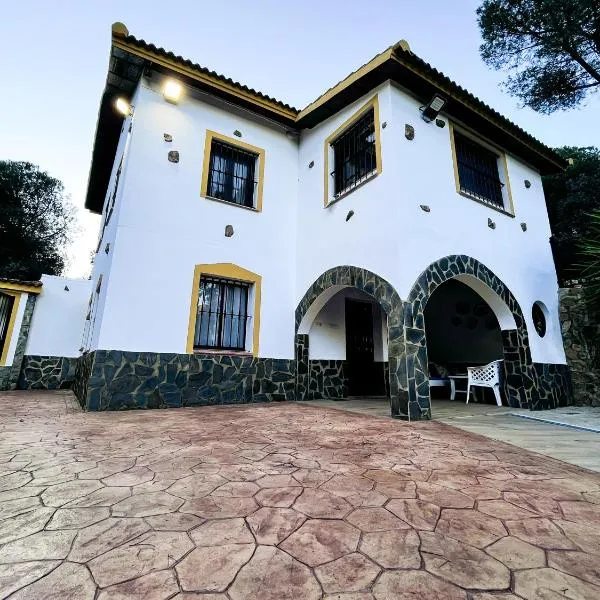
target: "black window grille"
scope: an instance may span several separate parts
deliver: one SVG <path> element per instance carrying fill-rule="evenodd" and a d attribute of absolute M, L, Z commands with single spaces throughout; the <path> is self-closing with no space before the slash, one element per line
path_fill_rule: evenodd
<path fill-rule="evenodd" d="M 255 190 L 257 185 L 255 180 L 256 166 L 258 155 L 243 149 L 213 139 L 211 146 L 210 164 L 208 178 L 207 194 L 212 197 L 236 204 L 248 207 L 254 207 Z"/>
<path fill-rule="evenodd" d="M 0 292 L 0 358 L 4 351 L 6 342 L 8 343 L 7 337 L 8 335 L 8 329 L 14 303 L 14 297 L 10 295 Z"/>
<path fill-rule="evenodd" d="M 331 174 L 334 179 L 334 197 L 356 186 L 368 178 L 377 169 L 377 162 L 375 136 L 374 111 L 372 108 L 363 116 L 346 130 L 331 144 L 334 154 L 334 170 Z"/>
<path fill-rule="evenodd" d="M 250 285 L 239 281 L 203 276 L 200 280 L 194 348 L 210 348 L 234 350 L 245 350 L 247 322 L 250 317 L 248 313 L 248 298 Z"/>
<path fill-rule="evenodd" d="M 461 191 L 479 200 L 500 208 L 504 208 L 502 188 L 504 184 L 499 180 L 498 156 L 493 152 L 485 148 L 466 137 L 455 132 L 454 139 L 459 181 Z"/>

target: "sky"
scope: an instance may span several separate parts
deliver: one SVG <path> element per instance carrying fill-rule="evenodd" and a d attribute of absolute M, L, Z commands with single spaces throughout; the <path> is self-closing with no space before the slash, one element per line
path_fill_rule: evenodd
<path fill-rule="evenodd" d="M 22 0 L 15 2 L 3 1 L 0 34 L 0 160 L 22 160 L 32 162 L 63 182 L 76 212 L 79 231 L 68 250 L 67 276 L 87 277 L 91 270 L 90 259 L 97 242 L 100 218 L 83 209 L 99 104 L 106 78 L 110 47 L 111 24 L 117 20 L 125 23 L 131 34 L 171 51 L 301 109 L 334 84 L 394 42 L 406 38 L 414 52 L 549 146 L 579 146 L 600 145 L 600 94 L 577 109 L 546 116 L 522 107 L 500 87 L 507 73 L 493 71 L 482 62 L 478 50 L 481 40 L 474 12 L 483 0 L 309 0 L 290 2 L 283 0 L 126 0 Z"/>

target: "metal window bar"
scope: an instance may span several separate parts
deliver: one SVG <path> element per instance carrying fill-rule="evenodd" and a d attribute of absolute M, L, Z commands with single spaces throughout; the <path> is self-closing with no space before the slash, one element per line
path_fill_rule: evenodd
<path fill-rule="evenodd" d="M 362 117 L 345 131 L 335 140 L 331 144 L 334 154 L 334 169 L 330 174 L 334 179 L 334 198 L 366 180 L 376 169 L 376 155 L 374 110 L 371 109 Z"/>
<path fill-rule="evenodd" d="M 236 204 L 252 208 L 254 207 L 255 192 L 257 185 L 255 178 L 258 155 L 243 149 L 212 139 L 207 191 L 208 196 Z"/>
<path fill-rule="evenodd" d="M 479 200 L 503 209 L 504 203 L 502 190 L 504 185 L 499 179 L 498 156 L 493 152 L 481 146 L 462 135 L 455 133 L 454 137 L 460 189 L 464 192 Z"/>
<path fill-rule="evenodd" d="M 0 356 L 3 354 L 4 348 L 7 341 L 8 329 L 14 303 L 14 297 L 10 295 L 0 292 Z"/>
<path fill-rule="evenodd" d="M 206 276 L 201 278 L 198 302 L 194 347 L 230 350 L 245 350 L 247 322 L 250 317 L 247 309 L 250 284 L 243 282 Z"/>

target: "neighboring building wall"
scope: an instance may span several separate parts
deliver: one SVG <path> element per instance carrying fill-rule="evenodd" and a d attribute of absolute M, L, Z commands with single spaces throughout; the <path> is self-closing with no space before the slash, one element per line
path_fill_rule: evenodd
<path fill-rule="evenodd" d="M 0 390 L 15 389 L 18 381 L 26 345 L 29 333 L 31 320 L 35 306 L 36 298 L 35 294 L 20 293 L 20 298 L 6 360 L 0 367 Z"/>
<path fill-rule="evenodd" d="M 585 297 L 585 290 L 581 287 L 560 289 L 560 313 L 566 356 L 571 372 L 574 403 L 580 405 L 600 406 L 600 316 L 591 312 L 588 308 Z"/>
<path fill-rule="evenodd" d="M 91 286 L 91 281 L 44 275 L 41 280 L 43 284 L 42 291 L 37 300 L 21 368 L 18 385 L 19 389 L 56 389 L 70 387 L 75 375 L 75 367 L 80 351 Z"/>

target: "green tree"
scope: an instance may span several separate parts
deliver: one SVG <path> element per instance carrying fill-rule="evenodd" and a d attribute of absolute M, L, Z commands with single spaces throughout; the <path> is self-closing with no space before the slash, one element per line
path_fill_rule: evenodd
<path fill-rule="evenodd" d="M 60 275 L 65 265 L 64 251 L 71 238 L 74 220 L 73 209 L 65 195 L 63 184 L 29 162 L 0 161 L 0 276 L 29 280 L 38 280 L 42 273 Z"/>
<path fill-rule="evenodd" d="M 524 104 L 539 112 L 548 113 L 577 106 L 590 94 L 600 89 L 600 2 L 596 0 L 485 0 L 477 11 L 478 21 L 484 42 L 480 47 L 481 56 L 486 63 L 496 69 L 507 69 L 512 72 L 505 85 L 511 94 L 521 99 Z"/>
<path fill-rule="evenodd" d="M 590 213 L 600 210 L 600 149 L 593 147 L 578 148 L 574 147 L 563 147 L 554 150 L 562 157 L 569 160 L 570 164 L 564 172 L 544 177 L 543 182 L 550 222 L 553 234 L 552 243 L 554 257 L 560 281 L 584 278 L 580 243 L 582 239 L 589 237 L 594 227 L 594 222 L 590 217 Z"/>

